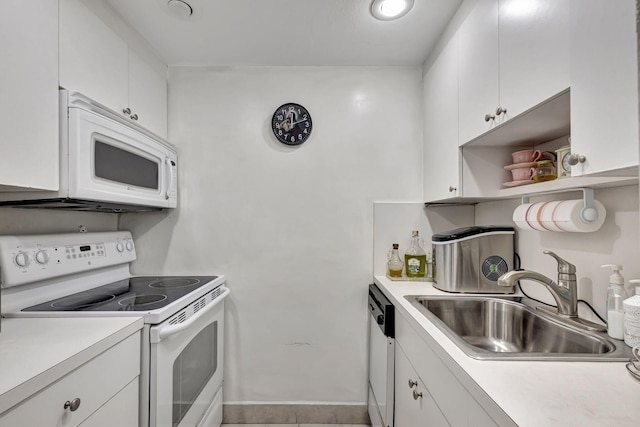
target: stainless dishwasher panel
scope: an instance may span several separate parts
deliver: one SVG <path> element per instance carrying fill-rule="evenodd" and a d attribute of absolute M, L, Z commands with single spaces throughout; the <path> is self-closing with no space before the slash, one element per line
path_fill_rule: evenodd
<path fill-rule="evenodd" d="M 394 307 L 379 289 L 374 285 L 370 285 L 369 289 L 368 308 L 371 315 L 369 329 L 369 379 L 368 410 L 373 427 L 393 427 L 394 423 L 394 356 L 395 352 L 394 325 Z"/>

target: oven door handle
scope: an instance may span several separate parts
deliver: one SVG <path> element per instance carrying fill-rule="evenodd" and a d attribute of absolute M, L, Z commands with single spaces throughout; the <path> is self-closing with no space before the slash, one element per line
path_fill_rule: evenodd
<path fill-rule="evenodd" d="M 212 303 L 208 304 L 203 308 L 184 322 L 174 325 L 167 325 L 154 330 L 153 328 L 150 332 L 150 342 L 155 344 L 172 335 L 179 333 L 188 328 L 201 317 L 212 310 L 227 297 L 230 291 L 227 287 L 223 286 L 221 288 L 223 291 Z"/>

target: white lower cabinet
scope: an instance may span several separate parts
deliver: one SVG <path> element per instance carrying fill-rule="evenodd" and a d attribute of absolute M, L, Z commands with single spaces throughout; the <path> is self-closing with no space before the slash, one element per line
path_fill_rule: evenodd
<path fill-rule="evenodd" d="M 417 427 L 421 426 L 430 427 L 449 426 L 448 422 L 436 404 L 433 398 L 426 387 L 417 374 L 399 345 L 396 345 L 395 362 L 396 360 L 395 385 L 395 427 Z"/>
<path fill-rule="evenodd" d="M 395 413 L 396 427 L 413 426 L 443 426 L 463 427 L 472 426 L 481 427 L 516 426 L 507 415 L 485 395 L 480 396 L 490 408 L 481 405 L 471 392 L 464 386 L 430 346 L 419 336 L 402 316 L 398 315 L 396 319 L 396 334 Z M 417 382 L 415 386 L 409 389 L 409 380 Z M 414 390 L 419 400 L 414 401 Z M 474 382 L 469 378 L 469 384 Z"/>
<path fill-rule="evenodd" d="M 138 386 L 140 370 L 140 332 L 127 338 L 42 390 L 33 395 L 4 414 L 0 415 L 0 426 L 59 426 L 72 427 L 81 425 L 95 427 L 105 426 L 134 427 L 138 425 Z"/>

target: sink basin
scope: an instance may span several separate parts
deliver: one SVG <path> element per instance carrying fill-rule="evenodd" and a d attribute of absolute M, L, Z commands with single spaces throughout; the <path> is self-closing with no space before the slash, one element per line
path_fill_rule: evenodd
<path fill-rule="evenodd" d="M 478 359 L 515 360 L 567 360 L 628 361 L 631 355 L 630 349 L 621 341 L 614 343 L 605 333 L 589 332 L 567 325 L 549 315 L 539 312 L 528 306 L 514 300 L 494 297 L 445 297 L 405 296 L 412 304 L 469 356 Z"/>

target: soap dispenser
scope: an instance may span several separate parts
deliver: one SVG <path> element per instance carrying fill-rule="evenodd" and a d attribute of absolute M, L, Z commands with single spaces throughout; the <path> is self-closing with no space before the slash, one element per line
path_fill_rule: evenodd
<path fill-rule="evenodd" d="M 623 301 L 624 319 L 624 338 L 625 344 L 631 347 L 640 346 L 640 279 L 632 279 L 629 281 L 635 288 L 635 295 L 628 298 Z"/>
<path fill-rule="evenodd" d="M 623 302 L 627 297 L 624 287 L 624 278 L 621 274 L 622 266 L 613 264 L 602 265 L 603 268 L 611 268 L 612 273 L 609 280 L 609 286 L 607 294 L 606 308 L 607 324 L 607 329 L 608 335 L 612 338 L 620 340 L 624 340 L 624 319 Z"/>

